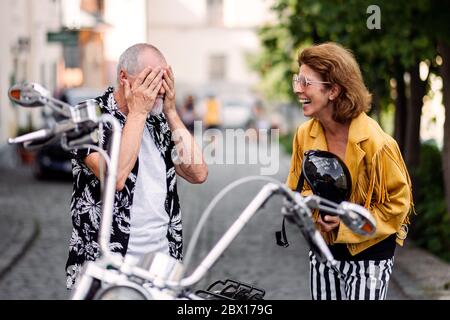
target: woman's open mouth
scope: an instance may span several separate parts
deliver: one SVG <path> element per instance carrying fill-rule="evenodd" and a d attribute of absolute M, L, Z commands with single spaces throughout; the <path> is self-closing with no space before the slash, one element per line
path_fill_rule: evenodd
<path fill-rule="evenodd" d="M 307 104 L 311 103 L 311 100 L 310 99 L 302 98 L 298 100 L 300 101 L 299 102 L 304 105 Z"/>

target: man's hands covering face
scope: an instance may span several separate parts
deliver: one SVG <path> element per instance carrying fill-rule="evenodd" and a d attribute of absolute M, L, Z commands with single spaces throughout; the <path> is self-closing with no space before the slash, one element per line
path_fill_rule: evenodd
<path fill-rule="evenodd" d="M 138 113 L 147 115 L 152 109 L 155 103 L 156 98 L 163 84 L 162 79 L 163 79 L 164 69 L 160 68 L 153 69 L 150 67 L 146 67 L 138 76 L 132 85 L 127 78 L 123 79 L 124 83 L 124 92 L 128 107 L 129 113 Z"/>

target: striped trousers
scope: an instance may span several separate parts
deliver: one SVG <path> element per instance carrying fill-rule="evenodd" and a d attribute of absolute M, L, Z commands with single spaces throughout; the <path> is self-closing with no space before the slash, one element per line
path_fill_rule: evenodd
<path fill-rule="evenodd" d="M 375 260 L 352 261 L 337 261 L 337 265 L 333 266 L 328 262 L 322 263 L 316 259 L 315 255 L 310 250 L 309 254 L 310 268 L 310 287 L 313 300 L 385 300 L 393 265 L 394 257 L 386 260 L 374 261 Z"/>

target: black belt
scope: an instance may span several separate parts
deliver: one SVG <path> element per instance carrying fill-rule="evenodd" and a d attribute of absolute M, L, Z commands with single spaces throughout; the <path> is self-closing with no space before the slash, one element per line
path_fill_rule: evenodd
<path fill-rule="evenodd" d="M 387 238 L 381 241 L 359 253 L 353 256 L 351 254 L 348 249 L 346 244 L 341 243 L 330 245 L 329 244 L 329 248 L 335 259 L 341 261 L 350 261 L 373 260 L 378 261 L 392 258 L 394 256 L 396 245 L 396 234 L 392 234 Z"/>

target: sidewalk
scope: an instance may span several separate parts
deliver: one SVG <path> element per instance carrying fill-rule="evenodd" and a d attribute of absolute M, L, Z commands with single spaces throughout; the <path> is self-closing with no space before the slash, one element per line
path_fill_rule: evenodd
<path fill-rule="evenodd" d="M 414 246 L 410 242 L 406 241 L 404 247 L 398 247 L 396 251 L 393 274 L 393 280 L 400 286 L 403 291 L 410 299 L 419 300 L 425 299 L 440 300 L 450 300 L 450 264 L 442 260 L 422 249 Z"/>

